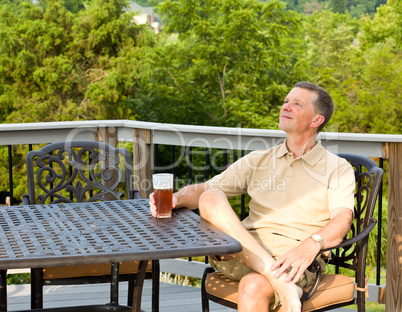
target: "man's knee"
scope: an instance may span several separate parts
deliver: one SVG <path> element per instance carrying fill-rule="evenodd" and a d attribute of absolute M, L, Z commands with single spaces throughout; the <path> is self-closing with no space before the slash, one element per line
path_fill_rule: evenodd
<path fill-rule="evenodd" d="M 243 277 L 240 281 L 239 286 L 239 296 L 250 298 L 254 298 L 258 297 L 267 300 L 271 299 L 274 295 L 274 293 L 271 285 L 265 277 L 257 273 L 249 273 Z"/>
<path fill-rule="evenodd" d="M 210 189 L 202 193 L 199 199 L 199 206 L 201 217 L 208 219 L 207 217 L 210 215 L 215 215 L 215 213 L 220 205 L 218 204 L 221 203 L 227 202 L 227 198 L 226 196 L 222 191 L 218 190 L 214 190 Z"/>
<path fill-rule="evenodd" d="M 257 273 L 253 272 L 246 275 L 240 280 L 238 295 L 238 311 L 244 312 L 255 311 L 268 311 L 271 303 L 275 302 L 275 295 L 271 285 L 265 277 Z"/>

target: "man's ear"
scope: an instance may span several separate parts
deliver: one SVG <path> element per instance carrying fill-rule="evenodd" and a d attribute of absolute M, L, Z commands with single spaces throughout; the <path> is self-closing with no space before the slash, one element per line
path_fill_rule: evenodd
<path fill-rule="evenodd" d="M 322 115 L 315 115 L 313 119 L 313 121 L 311 125 L 312 128 L 317 128 L 325 121 L 325 117 Z"/>

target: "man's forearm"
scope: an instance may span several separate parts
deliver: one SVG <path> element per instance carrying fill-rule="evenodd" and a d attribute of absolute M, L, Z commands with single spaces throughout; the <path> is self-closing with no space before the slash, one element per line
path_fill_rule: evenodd
<path fill-rule="evenodd" d="M 200 197 L 203 192 L 209 189 L 209 187 L 206 183 L 203 183 L 199 184 L 195 184 L 187 186 L 179 190 L 178 192 L 174 193 L 174 197 L 177 199 L 176 208 L 185 207 L 189 209 L 194 209 L 198 208 L 199 200 Z"/>
<path fill-rule="evenodd" d="M 320 230 L 316 234 L 320 235 L 323 239 L 324 243 L 324 248 L 328 248 L 336 246 L 341 243 L 343 239 L 350 230 L 350 227 L 353 220 L 353 215 L 351 210 L 344 208 L 339 208 L 334 211 L 331 216 L 331 220 Z"/>

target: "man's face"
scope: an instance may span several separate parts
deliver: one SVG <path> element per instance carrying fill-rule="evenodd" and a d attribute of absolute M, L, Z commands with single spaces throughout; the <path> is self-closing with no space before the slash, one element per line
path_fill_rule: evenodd
<path fill-rule="evenodd" d="M 317 114 L 314 113 L 314 108 L 313 103 L 318 95 L 314 92 L 306 89 L 295 87 L 297 88 L 292 89 L 286 97 L 283 105 L 280 112 L 279 128 L 287 133 L 293 132 L 301 134 L 307 131 L 316 130 L 311 128 Z"/>

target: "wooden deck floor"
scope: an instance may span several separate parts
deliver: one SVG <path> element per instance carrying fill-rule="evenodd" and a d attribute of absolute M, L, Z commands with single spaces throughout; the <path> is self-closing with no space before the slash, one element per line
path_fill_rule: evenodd
<path fill-rule="evenodd" d="M 58 286 L 46 286 L 44 296 L 44 308 L 71 306 L 78 305 L 102 304 L 109 302 L 109 285 L 105 284 L 94 284 L 90 285 Z M 201 306 L 200 289 L 194 287 L 182 286 L 171 284 L 161 283 L 160 298 L 160 312 L 190 312 L 201 311 Z M 8 311 L 14 311 L 30 308 L 30 284 L 26 285 L 9 285 L 7 289 L 8 293 Z M 150 280 L 146 280 L 144 286 L 142 305 L 142 309 L 147 312 L 151 310 L 151 287 Z M 127 300 L 127 283 L 120 283 L 119 300 L 121 304 L 126 304 Z M 211 303 L 211 311 L 216 312 L 233 312 L 234 310 L 230 309 Z"/>
<path fill-rule="evenodd" d="M 91 285 L 55 286 L 45 286 L 44 303 L 45 308 L 96 304 L 108 302 L 109 296 L 109 286 L 106 284 L 95 284 Z M 161 283 L 160 300 L 160 312 L 201 312 L 201 306 L 200 289 L 194 287 L 182 286 L 171 284 Z M 8 310 L 13 311 L 30 308 L 30 285 L 10 285 L 8 288 Z M 146 280 L 144 286 L 142 305 L 142 309 L 147 312 L 151 312 L 151 287 L 150 280 Z M 127 298 L 127 283 L 120 283 L 120 302 L 125 305 Z M 226 308 L 211 302 L 210 304 L 211 312 L 233 312 L 234 310 Z M 352 310 L 339 309 L 335 312 L 352 312 Z"/>

